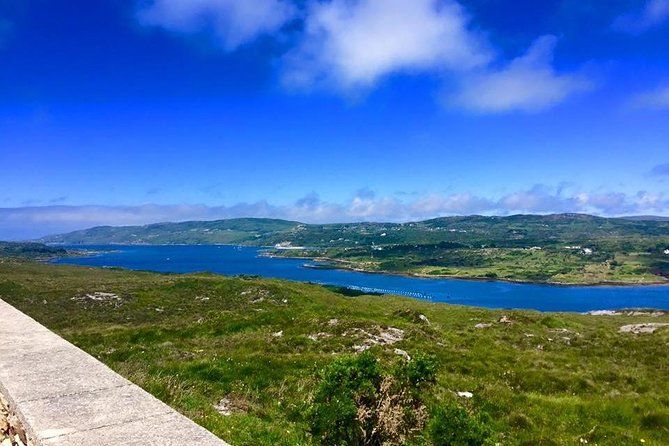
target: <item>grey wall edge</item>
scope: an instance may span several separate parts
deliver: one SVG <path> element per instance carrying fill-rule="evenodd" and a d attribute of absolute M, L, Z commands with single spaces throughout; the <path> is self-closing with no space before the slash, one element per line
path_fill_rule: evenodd
<path fill-rule="evenodd" d="M 11 411 L 17 416 L 31 443 L 36 446 L 110 446 L 114 445 L 173 446 L 188 444 L 207 446 L 230 446 L 202 427 L 177 412 L 145 391 L 119 375 L 91 356 L 0 299 L 0 390 Z"/>

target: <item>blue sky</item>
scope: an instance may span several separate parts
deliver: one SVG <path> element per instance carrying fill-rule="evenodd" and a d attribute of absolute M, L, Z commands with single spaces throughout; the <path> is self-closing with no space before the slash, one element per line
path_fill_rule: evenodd
<path fill-rule="evenodd" d="M 669 0 L 632 1 L 622 0 L 502 1 L 498 0 L 300 0 L 84 0 L 0 1 L 0 238 L 24 238 L 100 224 L 140 224 L 157 221 L 244 216 L 269 216 L 307 221 L 408 220 L 458 214 L 586 212 L 602 215 L 669 214 Z"/>

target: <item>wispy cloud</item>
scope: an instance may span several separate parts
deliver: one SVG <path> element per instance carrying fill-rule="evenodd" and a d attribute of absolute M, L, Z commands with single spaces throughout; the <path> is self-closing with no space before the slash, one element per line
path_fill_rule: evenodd
<path fill-rule="evenodd" d="M 171 31 L 186 34 L 195 34 L 203 32 L 209 32 L 213 34 L 224 49 L 230 51 L 244 44 L 252 41 L 261 35 L 275 33 L 296 16 L 297 8 L 288 0 L 255 0 L 251 1 L 229 0 L 154 0 L 144 5 L 138 10 L 137 17 L 140 23 L 147 26 L 155 26 Z"/>
<path fill-rule="evenodd" d="M 635 11 L 621 15 L 613 22 L 612 27 L 617 30 L 634 34 L 638 34 L 648 30 L 657 26 L 669 19 L 669 0 L 648 0 L 644 5 L 641 10 Z"/>
<path fill-rule="evenodd" d="M 661 164 L 654 166 L 651 170 L 651 175 L 658 176 L 669 176 L 669 163 L 663 163 L 665 164 Z"/>
<path fill-rule="evenodd" d="M 669 109 L 669 85 L 664 85 L 653 90 L 640 93 L 633 97 L 630 102 L 631 106 L 638 109 L 659 110 Z"/>
<path fill-rule="evenodd" d="M 392 196 L 379 196 L 368 190 L 361 190 L 345 203 L 334 203 L 323 201 L 316 193 L 311 193 L 291 204 L 276 205 L 263 201 L 223 206 L 187 205 L 161 205 L 149 204 L 137 206 L 50 206 L 11 208 L 0 208 L 0 239 L 26 239 L 100 225 L 138 225 L 166 221 L 207 220 L 240 217 L 261 217 L 280 218 L 311 223 L 363 221 L 409 221 L 449 215 L 532 213 L 583 212 L 603 215 L 666 214 L 669 210 L 669 196 L 642 191 L 629 195 L 617 192 L 595 193 L 579 191 L 567 193 L 565 189 L 538 185 L 528 190 L 519 191 L 494 199 L 463 193 L 446 195 L 432 194 L 416 197 L 410 201 L 404 201 Z"/>
<path fill-rule="evenodd" d="M 539 38 L 533 43 L 525 54 L 513 60 L 507 65 L 499 69 L 488 69 L 462 77 L 462 89 L 452 97 L 452 102 L 465 108 L 477 112 L 500 112 L 513 110 L 536 111 L 547 109 L 563 101 L 569 96 L 592 88 L 592 83 L 581 74 L 575 73 L 560 74 L 552 66 L 553 51 L 557 41 L 554 36 L 548 35 Z"/>

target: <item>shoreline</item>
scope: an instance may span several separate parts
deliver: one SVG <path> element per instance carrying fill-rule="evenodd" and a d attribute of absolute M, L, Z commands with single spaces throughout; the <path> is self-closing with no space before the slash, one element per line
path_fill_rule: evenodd
<path fill-rule="evenodd" d="M 317 266 L 303 265 L 307 268 L 320 269 L 327 269 L 358 272 L 368 274 L 391 275 L 405 277 L 425 279 L 442 279 L 468 281 L 483 282 L 500 282 L 516 284 L 539 285 L 562 287 L 629 287 L 652 286 L 669 286 L 669 280 L 638 283 L 639 282 L 605 282 L 583 283 L 557 282 L 545 282 L 505 278 L 469 277 L 442 275 L 431 275 L 407 272 L 382 271 L 384 270 L 374 271 L 347 265 L 339 260 L 323 257 L 280 256 L 282 255 L 264 254 L 267 257 L 276 258 L 308 260 L 314 262 L 330 262 L 330 266 L 325 266 L 321 267 Z"/>
<path fill-rule="evenodd" d="M 274 248 L 273 246 L 246 245 L 234 244 L 127 244 L 112 243 L 104 245 L 91 245 L 81 244 L 83 253 L 74 253 L 68 257 L 91 257 L 115 250 L 94 250 L 86 251 L 85 246 L 156 246 L 160 247 L 179 246 L 237 246 L 260 250 L 259 255 L 266 257 L 280 259 L 296 259 L 315 262 L 325 262 L 331 265 L 322 267 L 303 265 L 307 268 L 318 269 L 328 269 L 357 272 L 367 274 L 388 275 L 424 279 L 440 279 L 481 282 L 499 282 L 517 284 L 537 285 L 561 287 L 626 287 L 669 286 L 669 280 L 648 282 L 604 282 L 582 283 L 538 281 L 504 278 L 468 277 L 446 275 L 431 275 L 408 272 L 384 271 L 374 271 L 348 265 L 340 260 L 324 257 L 311 257 L 288 255 L 277 255 L 271 252 Z M 55 260 L 67 257 L 56 257 L 45 260 L 48 264 Z M 78 245 L 60 244 L 50 244 L 50 245 L 74 247 Z"/>

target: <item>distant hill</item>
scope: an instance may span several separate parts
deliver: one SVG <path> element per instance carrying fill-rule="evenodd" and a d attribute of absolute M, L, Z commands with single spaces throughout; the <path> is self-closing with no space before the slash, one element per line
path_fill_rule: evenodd
<path fill-rule="evenodd" d="M 61 248 L 45 245 L 40 243 L 24 242 L 6 242 L 0 241 L 0 257 L 10 258 L 33 259 L 40 259 L 66 255 L 67 251 Z"/>
<path fill-rule="evenodd" d="M 470 246 L 490 245 L 509 247 L 522 247 L 563 243 L 585 243 L 589 241 L 614 238 L 663 237 L 669 236 L 669 220 L 659 219 L 606 218 L 580 214 L 553 214 L 549 215 L 516 215 L 501 217 L 481 216 L 444 217 L 419 222 L 399 223 L 305 224 L 287 220 L 247 218 L 210 221 L 196 221 L 119 227 L 105 226 L 45 237 L 37 241 L 45 243 L 66 244 L 234 244 L 260 246 L 269 246 L 279 243 L 288 242 L 294 246 L 336 247 L 403 244 L 428 244 L 445 242 L 458 243 Z"/>
<path fill-rule="evenodd" d="M 266 238 L 277 233 L 289 233 L 299 227 L 301 223 L 275 219 L 253 218 L 232 219 L 211 221 L 192 221 L 173 223 L 161 223 L 139 226 L 101 226 L 72 232 L 65 234 L 44 237 L 37 241 L 45 243 L 70 244 L 245 244 L 252 245 L 257 244 L 257 240 Z"/>
<path fill-rule="evenodd" d="M 621 218 L 629 220 L 644 221 L 669 221 L 669 217 L 661 216 L 643 215 L 639 215 L 641 216 L 631 216 L 621 217 Z"/>

